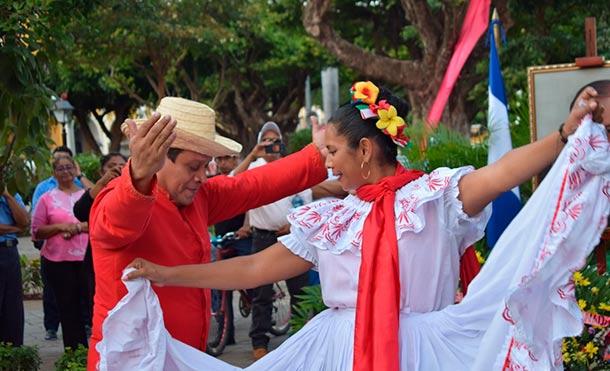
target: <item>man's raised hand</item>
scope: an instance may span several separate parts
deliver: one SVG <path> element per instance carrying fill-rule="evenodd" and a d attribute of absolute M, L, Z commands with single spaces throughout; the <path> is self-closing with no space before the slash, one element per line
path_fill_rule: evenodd
<path fill-rule="evenodd" d="M 175 129 L 177 121 L 169 116 L 162 116 L 155 112 L 151 117 L 138 127 L 133 120 L 126 120 L 126 133 L 129 139 L 129 145 L 131 153 L 130 168 L 131 176 L 134 187 L 140 192 L 146 194 L 150 193 L 151 181 L 153 177 L 164 165 L 167 155 L 169 149 L 176 137 Z"/>

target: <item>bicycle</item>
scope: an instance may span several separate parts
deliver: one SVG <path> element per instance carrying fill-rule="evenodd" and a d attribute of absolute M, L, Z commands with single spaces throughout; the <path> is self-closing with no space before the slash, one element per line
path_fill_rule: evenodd
<path fill-rule="evenodd" d="M 226 309 L 233 303 L 231 291 L 217 290 L 212 290 L 212 310 L 208 336 L 208 342 L 206 352 L 213 356 L 218 356 L 222 354 L 226 346 L 229 335 L 229 327 L 233 320 L 233 312 Z M 285 284 L 276 282 L 273 286 L 274 290 L 272 316 L 272 325 L 269 331 L 272 335 L 279 336 L 286 334 L 289 331 L 291 310 L 290 305 L 290 297 Z M 212 238 L 211 242 L 215 250 L 215 257 L 216 261 L 233 257 L 237 255 L 233 245 L 239 240 L 232 231 L 221 237 Z M 239 302 L 238 306 L 240 314 L 245 318 L 249 316 L 251 312 L 253 299 L 247 290 L 239 289 Z"/>

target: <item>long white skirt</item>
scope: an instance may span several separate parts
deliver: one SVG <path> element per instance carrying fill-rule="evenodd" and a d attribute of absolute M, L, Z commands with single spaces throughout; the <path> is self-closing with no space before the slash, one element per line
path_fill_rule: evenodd
<path fill-rule="evenodd" d="M 400 370 L 501 370 L 506 369 L 563 370 L 560 345 L 563 337 L 580 335 L 583 324 L 582 315 L 575 299 L 572 273 L 582 267 L 605 227 L 610 209 L 610 151 L 604 127 L 585 121 L 573 136 L 542 184 L 499 240 L 483 269 L 471 284 L 463 301 L 436 312 L 400 314 Z M 101 358 L 100 370 L 237 370 L 237 368 L 196 350 L 172 338 L 163 327 L 161 309 L 148 281 L 128 282 L 129 292 L 109 314 L 103 326 L 103 339 L 97 346 Z M 265 357 L 251 365 L 246 370 L 344 371 L 352 369 L 355 310 L 351 309 L 328 309 L 318 315 L 302 329 Z"/>

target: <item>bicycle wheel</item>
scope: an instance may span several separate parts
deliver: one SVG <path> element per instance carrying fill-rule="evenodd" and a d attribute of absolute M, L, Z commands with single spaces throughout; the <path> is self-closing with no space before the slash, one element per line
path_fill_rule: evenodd
<path fill-rule="evenodd" d="M 212 312 L 209 326 L 208 341 L 206 352 L 211 355 L 216 357 L 222 354 L 227 343 L 229 323 L 230 319 L 226 311 L 227 305 L 230 305 L 231 301 L 226 291 L 222 291 L 212 290 Z"/>
<path fill-rule="evenodd" d="M 284 281 L 274 284 L 274 298 L 272 312 L 272 325 L 269 331 L 272 335 L 279 336 L 286 334 L 290 327 L 291 308 L 290 297 Z"/>
<path fill-rule="evenodd" d="M 251 311 L 252 305 L 250 300 L 247 296 L 248 294 L 245 290 L 240 290 L 239 293 L 239 309 L 240 313 L 244 318 L 248 317 Z"/>

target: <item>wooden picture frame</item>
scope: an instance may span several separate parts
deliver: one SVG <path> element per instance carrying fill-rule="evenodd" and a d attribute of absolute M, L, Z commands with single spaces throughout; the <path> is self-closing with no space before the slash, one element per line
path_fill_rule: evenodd
<path fill-rule="evenodd" d="M 602 79 L 610 79 L 610 61 L 599 67 L 587 68 L 579 68 L 575 63 L 528 67 L 529 118 L 531 143 L 546 136 L 557 130 L 559 126 L 569 114 L 569 107 L 576 94 L 585 84 Z M 546 171 L 532 178 L 533 187 L 535 190 L 544 177 Z"/>
<path fill-rule="evenodd" d="M 610 62 L 606 62 L 603 66 L 591 68 L 580 68 L 573 64 L 565 64 L 528 67 L 529 110 L 531 143 L 557 130 L 559 126 L 565 119 L 569 112 L 569 106 L 579 89 L 586 84 L 597 80 L 610 79 Z"/>

